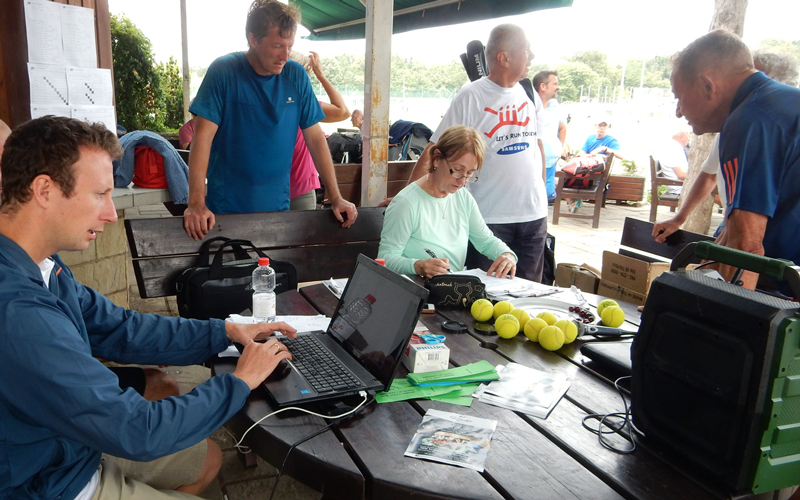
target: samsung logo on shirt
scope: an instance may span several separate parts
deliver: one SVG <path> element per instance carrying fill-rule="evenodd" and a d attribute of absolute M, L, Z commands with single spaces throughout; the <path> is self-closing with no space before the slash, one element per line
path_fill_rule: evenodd
<path fill-rule="evenodd" d="M 530 147 L 529 143 L 523 142 L 519 143 L 510 145 L 504 147 L 497 152 L 497 154 L 502 155 L 509 155 L 521 152 L 526 150 Z"/>

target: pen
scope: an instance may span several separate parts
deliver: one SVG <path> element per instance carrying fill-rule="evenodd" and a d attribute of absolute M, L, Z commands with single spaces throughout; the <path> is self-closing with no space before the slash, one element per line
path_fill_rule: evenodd
<path fill-rule="evenodd" d="M 431 250 L 427 248 L 424 248 L 424 250 L 431 258 L 438 259 L 438 258 L 435 253 Z M 447 272 L 450 273 L 452 272 L 448 266 Z"/>

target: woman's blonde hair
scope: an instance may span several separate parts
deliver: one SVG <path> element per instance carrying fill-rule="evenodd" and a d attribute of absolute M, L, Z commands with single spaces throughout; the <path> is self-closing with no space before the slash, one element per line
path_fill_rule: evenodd
<path fill-rule="evenodd" d="M 292 50 L 289 55 L 289 59 L 298 63 L 302 65 L 309 75 L 312 75 L 312 70 L 310 60 L 308 56 L 302 53 Z"/>
<path fill-rule="evenodd" d="M 485 141 L 481 135 L 476 129 L 466 126 L 459 125 L 450 127 L 444 131 L 440 137 L 438 142 L 433 145 L 430 151 L 429 162 L 427 166 L 428 172 L 432 172 L 434 168 L 434 159 L 441 158 L 447 160 L 459 158 L 465 154 L 470 153 L 474 154 L 477 160 L 477 170 L 481 168 L 485 153 Z"/>

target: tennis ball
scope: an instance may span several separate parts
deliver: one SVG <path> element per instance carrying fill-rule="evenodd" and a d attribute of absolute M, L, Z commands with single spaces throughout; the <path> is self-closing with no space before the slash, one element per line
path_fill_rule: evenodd
<path fill-rule="evenodd" d="M 614 328 L 621 326 L 624 322 L 625 318 L 625 315 L 622 309 L 616 306 L 606 306 L 601 314 L 601 319 L 604 325 Z"/>
<path fill-rule="evenodd" d="M 502 314 L 495 322 L 495 329 L 500 337 L 508 339 L 512 338 L 518 334 L 520 329 L 519 322 L 516 317 L 510 314 Z"/>
<path fill-rule="evenodd" d="M 514 308 L 510 302 L 506 301 L 499 301 L 494 305 L 493 314 L 494 318 L 498 319 L 501 315 L 510 313 Z"/>
<path fill-rule="evenodd" d="M 578 329 L 576 324 L 572 321 L 565 319 L 563 319 L 556 322 L 554 326 L 555 326 L 562 330 L 565 336 L 564 344 L 568 344 L 574 341 L 577 337 L 578 333 Z"/>
<path fill-rule="evenodd" d="M 524 335 L 530 340 L 534 342 L 538 342 L 539 333 L 543 328 L 549 325 L 542 319 L 537 317 L 529 320 L 524 326 Z"/>
<path fill-rule="evenodd" d="M 539 342 L 541 346 L 548 350 L 553 351 L 560 349 L 563 345 L 565 340 L 564 332 L 559 328 L 555 326 L 550 325 L 543 328 L 539 333 Z"/>
<path fill-rule="evenodd" d="M 549 325 L 554 325 L 558 319 L 556 315 L 551 312 L 549 312 L 545 311 L 538 314 L 537 317 L 543 319 Z"/>
<path fill-rule="evenodd" d="M 472 303 L 471 309 L 471 313 L 474 319 L 478 321 L 483 322 L 490 320 L 492 318 L 494 309 L 490 301 L 486 299 L 479 299 Z"/>
<path fill-rule="evenodd" d="M 619 307 L 618 303 L 612 299 L 604 299 L 598 304 L 597 308 L 598 316 L 602 316 L 602 312 L 606 307 L 610 306 L 614 306 Z"/>
<path fill-rule="evenodd" d="M 524 329 L 525 324 L 530 320 L 530 316 L 528 312 L 522 309 L 513 309 L 509 314 L 513 315 L 518 319 L 520 326 L 520 332 Z"/>

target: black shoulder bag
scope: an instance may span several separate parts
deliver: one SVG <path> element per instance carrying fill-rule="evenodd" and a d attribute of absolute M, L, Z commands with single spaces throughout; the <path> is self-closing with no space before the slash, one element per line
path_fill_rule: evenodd
<path fill-rule="evenodd" d="M 429 294 L 428 301 L 432 303 L 437 307 L 470 307 L 474 301 L 482 298 L 486 298 L 485 287 L 481 280 L 477 276 L 448 274 L 439 274 L 425 280 L 424 286 L 429 290 Z"/>
<path fill-rule="evenodd" d="M 258 266 L 258 258 L 252 258 L 247 251 L 253 251 L 260 257 L 269 257 L 247 240 L 233 239 L 217 237 L 204 242 L 201 248 L 196 266 L 187 269 L 180 274 L 175 282 L 177 299 L 180 315 L 187 318 L 203 319 L 216 318 L 223 319 L 231 314 L 241 312 L 252 307 L 252 292 L 251 283 L 253 270 Z M 290 262 L 270 260 L 270 265 L 276 272 L 276 294 L 297 289 L 297 275 L 295 267 Z M 235 260 L 223 262 L 224 249 L 232 248 Z M 222 241 L 217 249 L 212 262 L 209 264 L 211 244 Z"/>

